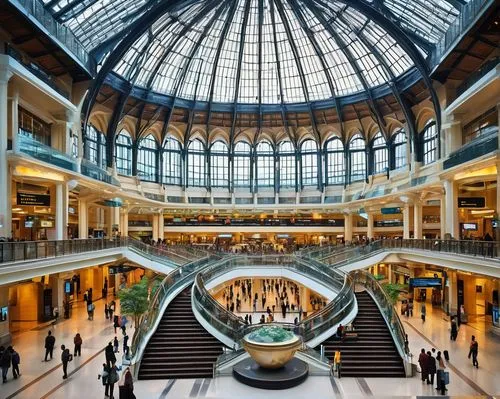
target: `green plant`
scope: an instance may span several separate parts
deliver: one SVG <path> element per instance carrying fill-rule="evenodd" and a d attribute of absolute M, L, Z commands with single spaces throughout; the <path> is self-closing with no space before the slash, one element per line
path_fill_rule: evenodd
<path fill-rule="evenodd" d="M 406 285 L 400 284 L 387 283 L 382 285 L 382 287 L 386 293 L 392 303 L 392 304 L 396 304 L 398 300 L 401 291 L 403 291 Z"/>
<path fill-rule="evenodd" d="M 382 274 L 377 274 L 373 276 L 375 277 L 374 278 L 378 281 L 386 279 L 386 276 Z"/>
<path fill-rule="evenodd" d="M 139 317 L 148 310 L 149 303 L 148 298 L 148 286 L 149 286 L 147 277 L 143 277 L 139 283 L 133 285 L 129 288 L 122 289 L 118 294 L 120 301 L 120 308 L 122 313 L 133 317 L 135 326 L 138 326 Z"/>

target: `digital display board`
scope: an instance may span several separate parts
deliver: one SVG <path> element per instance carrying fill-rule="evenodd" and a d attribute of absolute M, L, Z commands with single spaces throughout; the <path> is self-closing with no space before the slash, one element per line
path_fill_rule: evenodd
<path fill-rule="evenodd" d="M 441 288 L 442 286 L 442 280 L 439 278 L 410 278 L 409 282 L 409 286 L 415 288 Z"/>
<path fill-rule="evenodd" d="M 22 192 L 17 192 L 17 205 L 28 206 L 50 206 L 50 194 L 37 194 Z"/>

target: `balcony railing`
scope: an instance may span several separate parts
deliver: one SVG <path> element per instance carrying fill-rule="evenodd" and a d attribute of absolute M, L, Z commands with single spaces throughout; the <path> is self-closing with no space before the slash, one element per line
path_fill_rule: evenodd
<path fill-rule="evenodd" d="M 81 166 L 81 174 L 99 181 L 103 182 L 117 186 L 120 186 L 120 182 L 113 176 L 103 169 L 85 159 L 82 159 Z"/>
<path fill-rule="evenodd" d="M 76 57 L 81 64 L 82 64 L 89 74 L 93 74 L 95 71 L 95 62 L 89 55 L 82 44 L 78 40 L 74 34 L 68 28 L 56 21 L 51 13 L 46 10 L 42 2 L 38 0 L 9 0 L 17 9 L 23 8 L 22 12 L 29 17 L 30 16 L 37 20 L 49 34 Z"/>
<path fill-rule="evenodd" d="M 73 172 L 77 172 L 78 168 L 76 160 L 65 154 L 51 147 L 37 141 L 22 134 L 17 134 L 17 144 L 16 151 L 30 156 L 36 159 Z"/>
<path fill-rule="evenodd" d="M 456 94 L 454 100 L 461 96 L 464 92 L 470 88 L 482 78 L 492 70 L 496 68 L 500 63 L 500 56 L 492 59 L 486 63 L 477 71 L 472 74 L 459 85 L 456 90 Z"/>
<path fill-rule="evenodd" d="M 448 159 L 443 162 L 443 169 L 448 169 L 470 161 L 497 150 L 498 148 L 498 131 L 491 135 L 490 134 L 484 137 L 480 137 L 468 143 L 458 150 L 449 155 Z"/>
<path fill-rule="evenodd" d="M 495 0 L 471 0 L 462 7 L 460 14 L 457 18 L 448 28 L 442 39 L 437 43 L 433 52 L 431 55 L 430 61 L 431 69 L 437 66 L 455 43 L 455 42 L 461 35 L 465 34 L 479 16 L 490 6 L 495 3 Z"/>

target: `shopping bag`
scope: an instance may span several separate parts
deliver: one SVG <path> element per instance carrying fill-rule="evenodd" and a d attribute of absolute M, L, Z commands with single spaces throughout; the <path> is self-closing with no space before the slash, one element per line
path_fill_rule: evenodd
<path fill-rule="evenodd" d="M 444 384 L 447 385 L 449 384 L 449 372 L 445 372 L 443 373 L 444 375 Z"/>

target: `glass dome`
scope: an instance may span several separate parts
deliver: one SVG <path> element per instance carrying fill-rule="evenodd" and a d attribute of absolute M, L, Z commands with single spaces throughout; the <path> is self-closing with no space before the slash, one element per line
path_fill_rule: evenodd
<path fill-rule="evenodd" d="M 116 64 L 114 71 L 136 86 L 182 99 L 214 103 L 263 104 L 282 104 L 307 103 L 360 92 L 393 80 L 412 68 L 414 62 L 398 42 L 395 31 L 384 28 L 347 1 L 297 0 L 242 0 L 200 1 L 181 1 L 176 9 L 153 19 L 147 31 L 135 41 Z M 124 34 L 158 2 L 142 0 L 43 0 L 58 18 L 73 30 L 81 42 L 95 54 L 107 55 Z M 431 0 L 366 0 L 361 2 L 378 12 L 407 35 L 424 55 L 442 36 L 448 26 L 460 12 L 455 7 L 457 1 Z"/>

